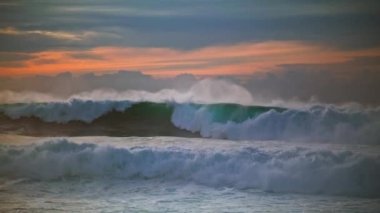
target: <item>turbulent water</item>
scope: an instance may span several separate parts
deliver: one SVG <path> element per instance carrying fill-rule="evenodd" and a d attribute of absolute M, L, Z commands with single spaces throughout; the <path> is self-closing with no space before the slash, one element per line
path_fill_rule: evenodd
<path fill-rule="evenodd" d="M 170 211 L 203 212 L 250 212 L 255 211 L 276 212 L 329 211 L 378 212 L 380 208 L 380 108 L 344 107 L 319 105 L 300 108 L 257 106 L 218 103 L 212 104 L 166 102 L 108 101 L 71 99 L 67 101 L 36 103 L 2 104 L 0 110 L 0 211 L 73 211 L 130 212 L 153 211 L 166 212 Z"/>
<path fill-rule="evenodd" d="M 210 211 L 225 211 L 240 212 L 281 210 L 290 212 L 310 210 L 333 211 L 376 211 L 380 206 L 380 167 L 379 148 L 370 146 L 318 144 L 288 143 L 272 141 L 243 141 L 237 142 L 206 139 L 190 139 L 171 137 L 136 137 L 122 138 L 96 137 L 59 139 L 55 138 L 16 138 L 3 136 L 0 152 L 0 174 L 2 182 L 0 192 L 1 210 L 24 210 L 28 209 L 52 211 L 56 210 L 89 211 L 182 211 L 187 207 L 189 212 Z"/>
<path fill-rule="evenodd" d="M 48 135 L 55 130 L 67 130 L 63 135 L 111 135 L 132 136 L 136 135 L 143 136 L 151 135 L 176 136 L 183 136 L 184 132 L 193 133 L 193 135 L 211 138 L 219 138 L 237 140 L 276 140 L 330 142 L 357 143 L 364 144 L 373 143 L 379 143 L 380 133 L 380 109 L 376 108 L 366 109 L 355 109 L 322 105 L 299 109 L 259 106 L 246 106 L 235 104 L 212 104 L 133 102 L 129 101 L 102 101 L 80 100 L 75 99 L 65 102 L 10 104 L 0 106 L 0 132 L 17 132 L 32 135 Z M 45 130 L 52 127 L 52 131 Z"/>

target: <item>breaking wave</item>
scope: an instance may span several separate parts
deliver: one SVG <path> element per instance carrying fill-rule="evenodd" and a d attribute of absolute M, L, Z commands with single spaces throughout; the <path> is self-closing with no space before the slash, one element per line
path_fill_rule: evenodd
<path fill-rule="evenodd" d="M 380 109 L 356 109 L 340 108 L 329 106 L 318 106 L 302 109 L 296 109 L 261 106 L 245 106 L 237 104 L 225 104 L 221 103 L 215 104 L 178 103 L 172 102 L 163 103 L 120 101 L 100 101 L 74 99 L 64 102 L 10 104 L 0 105 L 0 128 L 11 124 L 16 128 L 21 125 L 23 129 L 28 129 L 25 119 L 38 119 L 40 123 L 60 124 L 73 127 L 73 122 L 81 122 L 87 125 L 79 127 L 88 129 L 92 126 L 112 128 L 119 128 L 121 132 L 126 126 L 138 128 L 151 126 L 159 128 L 160 124 L 165 124 L 166 127 L 196 133 L 203 137 L 239 140 L 290 140 L 326 142 L 363 143 L 380 143 Z M 139 136 L 150 135 L 148 129 L 141 129 Z M 172 132 L 162 135 L 176 135 Z M 136 135 L 128 132 L 122 135 Z M 30 124 L 37 125 L 38 121 L 34 121 Z M 24 122 L 17 122 L 22 118 Z M 77 124 L 74 128 L 79 128 Z"/>
<path fill-rule="evenodd" d="M 246 119 L 219 119 L 218 111 L 211 110 L 207 107 L 202 107 L 198 108 L 190 105 L 181 105 L 176 108 L 172 117 L 172 121 L 177 127 L 194 132 L 199 132 L 204 137 L 233 139 L 236 140 L 291 140 L 323 142 L 365 143 L 380 143 L 380 110 L 376 109 L 362 110 L 357 110 L 341 109 L 329 106 L 317 106 L 306 109 L 291 109 L 260 107 L 255 108 L 255 113 L 243 117 Z M 231 111 L 230 115 L 240 115 L 241 109 Z M 243 113 L 248 108 L 244 108 Z"/>
<path fill-rule="evenodd" d="M 291 149 L 284 150 L 270 151 L 252 147 L 243 147 L 231 150 L 219 150 L 211 149 L 201 150 L 176 147 L 143 147 L 119 148 L 112 146 L 102 146 L 90 143 L 77 144 L 64 139 L 57 139 L 37 145 L 21 146 L 22 147 L 3 146 L 0 150 L 0 177 L 11 178 L 26 178 L 32 180 L 57 180 L 69 178 L 106 178 L 129 179 L 160 179 L 164 181 L 179 181 L 192 182 L 212 187 L 231 187 L 241 189 L 257 189 L 272 192 L 289 192 L 313 194 L 326 194 L 373 197 L 380 197 L 380 157 L 346 151 L 315 150 L 295 147 Z"/>

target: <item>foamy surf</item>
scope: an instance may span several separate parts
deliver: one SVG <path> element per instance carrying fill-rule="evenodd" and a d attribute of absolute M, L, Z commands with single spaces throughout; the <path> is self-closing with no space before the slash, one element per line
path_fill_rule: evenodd
<path fill-rule="evenodd" d="M 36 181 L 53 181 L 69 179 L 84 179 L 157 180 L 166 182 L 177 181 L 188 183 L 193 183 L 213 188 L 228 187 L 240 190 L 254 189 L 266 192 L 337 195 L 367 197 L 380 197 L 380 185 L 378 181 L 380 177 L 380 158 L 377 147 L 364 148 L 355 146 L 347 147 L 335 146 L 307 146 L 303 144 L 285 144 L 280 142 L 247 142 L 219 141 L 200 139 L 162 138 L 158 137 L 150 138 L 125 138 L 113 139 L 105 137 L 99 138 L 44 139 L 36 144 L 20 145 L 2 145 L 0 152 L 0 177 L 10 179 L 26 179 Z"/>
<path fill-rule="evenodd" d="M 82 137 L 60 138 L 39 138 L 20 136 L 0 135 L 0 211 L 40 211 L 55 212 L 61 211 L 84 212 L 156 212 L 181 211 L 185 208 L 192 212 L 224 211 L 229 208 L 239 212 L 249 212 L 253 209 L 272 212 L 333 211 L 376 212 L 380 208 L 379 179 L 379 147 L 371 145 L 323 144 L 295 143 L 279 141 L 236 141 L 209 139 L 168 137 Z"/>
<path fill-rule="evenodd" d="M 142 136 L 198 136 L 210 138 L 219 138 L 237 140 L 274 140 L 343 143 L 378 144 L 380 136 L 380 110 L 376 108 L 361 108 L 337 107 L 326 105 L 317 105 L 301 109 L 263 106 L 251 106 L 221 103 L 215 104 L 186 103 L 166 102 L 158 103 L 154 102 L 112 101 L 103 101 L 72 99 L 64 102 L 32 103 L 8 104 L 0 105 L 0 131 L 4 133 L 10 132 L 31 135 L 53 135 L 74 136 L 81 135 Z"/>
<path fill-rule="evenodd" d="M 192 212 L 224 211 L 231 208 L 239 212 L 248 212 L 252 210 L 300 212 L 305 211 L 350 211 L 359 212 L 364 209 L 369 212 L 377 212 L 380 207 L 380 158 L 379 153 L 380 113 L 379 108 L 366 108 L 359 106 L 310 105 L 302 107 L 284 107 L 216 102 L 217 103 L 140 100 L 111 99 L 107 100 L 73 98 L 66 100 L 47 100 L 43 102 L 28 102 L 1 104 L 0 109 L 0 211 L 19 211 L 126 212 L 156 212 L 181 211 L 185 208 Z M 68 136 L 96 136 L 92 137 L 72 137 Z M 178 136 L 174 137 L 160 137 L 156 136 Z"/>

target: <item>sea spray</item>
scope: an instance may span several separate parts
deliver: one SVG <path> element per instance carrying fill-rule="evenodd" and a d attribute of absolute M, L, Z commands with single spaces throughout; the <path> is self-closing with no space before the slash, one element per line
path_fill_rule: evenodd
<path fill-rule="evenodd" d="M 157 138 L 157 146 L 147 146 L 143 144 L 132 146 L 100 145 L 93 143 L 77 143 L 64 139 L 55 139 L 34 145 L 20 146 L 3 146 L 0 150 L 0 177 L 4 178 L 52 181 L 77 178 L 96 179 L 111 179 L 142 180 L 155 179 L 166 182 L 171 181 L 191 182 L 210 187 L 230 187 L 238 189 L 256 189 L 269 192 L 319 194 L 373 197 L 380 197 L 380 160 L 379 156 L 365 153 L 346 150 L 334 150 L 322 148 L 317 149 L 302 147 L 294 144 L 286 149 L 269 149 L 252 144 L 248 146 L 235 144 L 233 148 L 222 149 L 198 148 L 191 141 L 160 146 L 159 141 L 164 139 Z M 275 147 L 269 141 L 267 147 Z M 99 144 L 107 144 L 106 138 L 105 141 Z M 124 142 L 128 145 L 128 138 Z M 144 137 L 139 140 L 144 141 Z"/>
<path fill-rule="evenodd" d="M 199 133 L 203 137 L 239 140 L 275 140 L 342 143 L 370 144 L 378 144 L 380 136 L 380 109 L 376 108 L 371 109 L 359 108 L 352 109 L 321 105 L 303 109 L 297 109 L 261 106 L 247 106 L 235 104 L 209 104 L 165 102 L 161 103 L 149 102 L 115 101 L 100 101 L 73 99 L 69 101 L 41 103 L 8 104 L 0 106 L 0 112 L 4 116 L 14 120 L 13 125 L 20 125 L 26 122 L 17 122 L 18 119 L 27 118 L 37 118 L 42 122 L 63 124 L 70 126 L 72 121 L 84 122 L 88 125 L 81 127 L 88 129 L 92 126 L 106 128 L 111 131 L 115 127 L 121 133 L 126 126 L 140 128 L 139 135 L 144 136 L 142 127 L 154 129 L 154 125 L 166 124 L 166 128 L 184 130 L 195 133 Z M 133 136 L 134 132 L 124 132 L 126 136 Z M 170 135 L 175 130 L 165 131 L 165 135 Z M 11 122 L 7 120 L 4 126 L 9 126 Z M 123 127 L 117 124 L 128 125 Z M 76 132 L 82 132 L 79 128 Z"/>

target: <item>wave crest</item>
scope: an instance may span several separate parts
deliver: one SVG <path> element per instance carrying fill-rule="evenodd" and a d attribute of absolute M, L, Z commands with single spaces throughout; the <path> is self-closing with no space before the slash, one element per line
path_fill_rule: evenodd
<path fill-rule="evenodd" d="M 0 151 L 0 176 L 15 178 L 28 178 L 40 180 L 51 180 L 80 177 L 93 178 L 149 179 L 161 179 L 165 181 L 178 180 L 188 182 L 193 182 L 213 187 L 232 187 L 242 189 L 254 188 L 274 192 L 290 192 L 314 194 L 331 194 L 357 196 L 380 197 L 380 157 L 361 154 L 355 154 L 349 151 L 312 150 L 303 148 L 297 148 L 279 151 L 268 151 L 252 147 L 244 147 L 233 150 L 196 150 L 177 147 L 144 147 L 118 148 L 110 146 L 101 146 L 89 143 L 78 144 L 65 140 L 54 140 L 38 145 L 19 148 L 3 147 Z"/>
<path fill-rule="evenodd" d="M 279 140 L 327 142 L 360 143 L 379 143 L 380 135 L 380 112 L 378 109 L 353 111 L 329 107 L 318 106 L 302 110 L 274 108 L 267 107 L 263 108 L 258 107 L 250 109 L 246 107 L 226 113 L 231 118 L 222 121 L 218 121 L 219 115 L 215 110 L 210 110 L 209 106 L 197 107 L 190 105 L 180 105 L 175 110 L 172 117 L 172 122 L 178 127 L 193 132 L 198 132 L 204 137 L 233 139 L 234 140 Z M 245 119 L 236 120 L 235 117 L 239 117 L 242 112 Z M 248 109 L 252 113 L 245 113 Z"/>
<path fill-rule="evenodd" d="M 380 143 L 380 109 L 357 109 L 353 110 L 328 106 L 316 106 L 306 109 L 290 109 L 274 107 L 256 106 L 244 106 L 236 104 L 216 104 L 170 103 L 137 102 L 125 101 L 95 101 L 74 99 L 67 102 L 35 103 L 6 105 L 0 106 L 0 112 L 14 120 L 15 129 L 25 126 L 19 126 L 26 122 L 17 122 L 17 119 L 32 117 L 39 119 L 43 122 L 64 124 L 76 128 L 86 128 L 94 127 L 93 131 L 97 131 L 98 127 L 102 129 L 122 131 L 128 127 L 136 127 L 140 135 L 151 135 L 149 131 L 153 130 L 156 124 L 169 129 L 156 132 L 165 132 L 165 135 L 174 135 L 182 130 L 199 134 L 204 137 L 238 140 L 278 140 L 328 142 L 357 143 Z M 79 121 L 87 123 L 87 125 L 75 125 L 70 121 Z M 120 135 L 134 135 L 132 131 Z M 7 119 L 6 124 L 13 123 Z M 78 129 L 73 132 L 84 132 Z"/>

